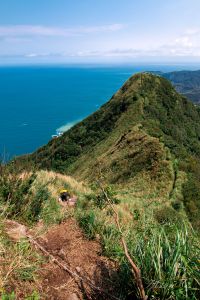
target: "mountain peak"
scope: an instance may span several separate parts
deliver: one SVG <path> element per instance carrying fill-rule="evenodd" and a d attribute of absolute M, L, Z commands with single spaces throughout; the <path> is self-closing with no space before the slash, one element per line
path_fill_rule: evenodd
<path fill-rule="evenodd" d="M 139 73 L 129 78 L 125 83 L 110 100 L 94 113 L 73 127 L 58 138 L 50 141 L 47 145 L 39 149 L 32 154 L 19 159 L 27 166 L 33 165 L 43 169 L 50 169 L 72 175 L 78 178 L 92 182 L 102 173 L 107 182 L 124 187 L 130 186 L 134 189 L 146 188 L 150 192 L 167 197 L 174 194 L 174 190 L 178 176 L 177 171 L 174 167 L 174 161 L 178 161 L 179 171 L 185 173 L 192 172 L 192 182 L 200 195 L 200 191 L 198 187 L 199 177 L 199 170 L 193 165 L 200 167 L 200 125 L 200 113 L 199 108 L 178 93 L 168 80 L 156 75 L 148 73 Z M 195 194 L 190 194 L 188 190 L 184 195 L 187 206 L 191 201 L 193 206 L 198 206 Z M 187 184 L 183 179 L 179 185 Z M 188 176 L 180 176 L 185 179 Z"/>

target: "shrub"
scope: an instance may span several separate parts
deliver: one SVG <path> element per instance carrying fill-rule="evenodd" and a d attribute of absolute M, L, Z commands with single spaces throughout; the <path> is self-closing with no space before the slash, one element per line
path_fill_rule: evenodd
<path fill-rule="evenodd" d="M 0 200 L 2 203 L 9 204 L 7 214 L 10 217 L 19 216 L 23 214 L 24 207 L 25 207 L 31 194 L 31 187 L 36 177 L 37 176 L 33 173 L 28 174 L 24 174 L 23 178 L 18 175 L 19 174 L 13 173 L 9 173 L 8 167 L 4 166 L 0 166 L 1 170 L 0 183 Z"/>
<path fill-rule="evenodd" d="M 109 204 L 107 199 L 105 196 L 106 193 L 111 202 L 111 203 L 115 204 L 119 204 L 120 202 L 120 200 L 116 197 L 116 193 L 112 186 L 106 186 L 105 189 L 105 194 L 102 190 L 101 189 L 98 184 L 92 184 L 92 188 L 94 192 L 95 193 L 86 196 L 89 201 L 93 201 L 93 202 L 95 205 L 97 207 L 101 209 L 102 209 L 108 206 Z"/>
<path fill-rule="evenodd" d="M 164 207 L 155 211 L 154 214 L 155 219 L 156 219 L 159 224 L 172 224 L 177 222 L 177 221 L 180 217 L 178 213 L 171 207 L 165 206 L 167 207 Z"/>
<path fill-rule="evenodd" d="M 199 175 L 196 179 L 194 175 L 189 175 L 188 178 L 187 182 L 183 185 L 183 202 L 187 212 L 188 216 L 194 227 L 194 228 L 199 229 L 200 209 L 200 192 L 199 179 Z"/>
<path fill-rule="evenodd" d="M 176 200 L 172 202 L 172 207 L 177 211 L 181 211 L 183 207 L 183 202 L 178 200 Z"/>
<path fill-rule="evenodd" d="M 49 199 L 50 195 L 50 194 L 47 187 L 44 185 L 42 185 L 38 187 L 35 194 L 32 198 L 30 202 L 29 206 L 26 213 L 26 218 L 28 221 L 35 222 L 39 219 L 42 208 L 43 203 L 47 201 Z"/>

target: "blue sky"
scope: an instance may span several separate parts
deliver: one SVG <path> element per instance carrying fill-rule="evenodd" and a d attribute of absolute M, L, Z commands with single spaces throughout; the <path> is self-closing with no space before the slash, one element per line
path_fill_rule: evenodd
<path fill-rule="evenodd" d="M 61 62 L 72 63 L 87 62 L 194 62 L 200 62 L 200 0 L 194 0 L 80 0 L 0 0 L 0 64 L 25 63 L 50 63 Z"/>

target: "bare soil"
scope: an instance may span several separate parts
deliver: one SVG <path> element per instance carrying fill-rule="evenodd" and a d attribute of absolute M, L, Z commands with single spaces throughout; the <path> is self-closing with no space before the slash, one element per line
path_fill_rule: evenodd
<path fill-rule="evenodd" d="M 118 267 L 116 263 L 101 255 L 102 250 L 100 244 L 96 241 L 90 241 L 84 237 L 83 233 L 76 223 L 75 219 L 68 219 L 66 222 L 49 228 L 48 232 L 39 238 L 38 241 L 44 248 L 61 262 L 65 263 L 72 271 L 77 273 L 84 278 L 88 278 L 94 285 L 102 290 L 102 293 L 90 287 L 87 282 L 75 279 L 67 272 L 49 260 L 43 265 L 39 273 L 41 292 L 43 295 L 43 299 L 56 300 L 99 299 L 112 299 L 112 296 L 117 297 L 119 286 L 119 280 Z"/>

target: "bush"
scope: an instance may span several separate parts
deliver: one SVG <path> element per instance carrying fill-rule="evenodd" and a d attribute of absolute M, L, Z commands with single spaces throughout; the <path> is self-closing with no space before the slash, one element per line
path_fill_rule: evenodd
<path fill-rule="evenodd" d="M 183 202 L 178 200 L 172 202 L 172 207 L 177 211 L 181 211 L 183 207 Z"/>
<path fill-rule="evenodd" d="M 36 177 L 35 173 L 25 174 L 20 177 L 17 173 L 13 172 L 14 173 L 10 173 L 9 168 L 6 166 L 0 166 L 0 201 L 4 204 L 8 204 L 7 216 L 9 217 L 20 216 L 23 214 L 23 211 L 31 196 L 31 187 Z"/>
<path fill-rule="evenodd" d="M 158 223 L 161 224 L 173 224 L 177 222 L 177 221 L 180 217 L 176 210 L 171 207 L 167 207 L 169 206 L 156 210 L 154 213 L 154 216 Z"/>
<path fill-rule="evenodd" d="M 186 209 L 187 214 L 195 229 L 199 230 L 200 209 L 200 194 L 199 177 L 197 178 L 196 179 L 194 175 L 189 175 L 188 178 L 187 182 L 183 185 L 183 202 Z"/>
<path fill-rule="evenodd" d="M 105 193 L 101 190 L 101 189 L 98 184 L 94 184 L 93 183 L 92 188 L 94 192 L 95 193 L 90 194 L 86 196 L 89 201 L 93 201 L 93 202 L 95 205 L 97 207 L 101 209 L 102 209 L 108 206 L 109 204 L 108 200 L 105 196 L 105 194 L 106 193 L 108 197 L 112 204 L 119 204 L 120 202 L 120 200 L 116 197 L 116 193 L 112 186 L 107 186 L 103 189 L 105 190 Z"/>
<path fill-rule="evenodd" d="M 38 187 L 35 194 L 32 198 L 26 213 L 26 218 L 28 221 L 35 222 L 40 218 L 40 215 L 42 208 L 43 203 L 47 201 L 49 199 L 50 195 L 50 194 L 47 187 L 43 185 L 42 185 Z"/>

